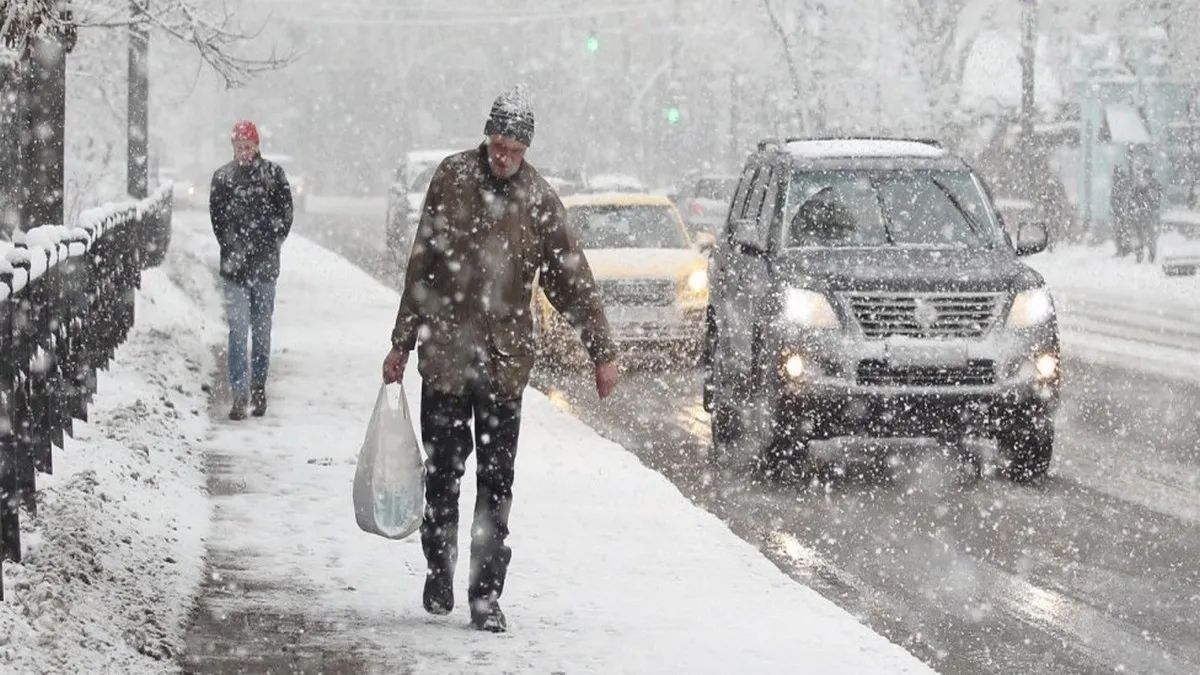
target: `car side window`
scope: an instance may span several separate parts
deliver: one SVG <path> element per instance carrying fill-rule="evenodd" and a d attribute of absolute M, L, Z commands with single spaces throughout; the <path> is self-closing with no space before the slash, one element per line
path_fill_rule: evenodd
<path fill-rule="evenodd" d="M 757 221 L 759 240 L 765 248 L 771 242 L 771 233 L 775 222 L 778 208 L 779 182 L 778 171 L 769 171 L 766 180 L 766 190 Z"/>
<path fill-rule="evenodd" d="M 750 190 L 756 171 L 752 166 L 745 171 L 740 181 L 732 201 L 729 217 L 731 221 L 740 219 L 745 217 L 746 198 Z"/>
<path fill-rule="evenodd" d="M 754 221 L 757 244 L 765 248 L 767 242 L 774 209 L 772 204 L 767 204 L 768 192 L 774 194 L 772 179 L 773 172 L 770 167 L 762 167 L 757 172 L 752 183 L 743 217 Z"/>

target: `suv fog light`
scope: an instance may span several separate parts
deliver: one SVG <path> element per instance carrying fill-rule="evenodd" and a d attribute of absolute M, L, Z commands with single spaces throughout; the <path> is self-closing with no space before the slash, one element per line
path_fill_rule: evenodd
<path fill-rule="evenodd" d="M 1043 354 L 1035 359 L 1035 371 L 1038 378 L 1044 380 L 1051 379 L 1057 375 L 1059 366 L 1059 361 L 1058 357 L 1052 354 Z"/>
<path fill-rule="evenodd" d="M 793 354 L 787 357 L 784 362 L 784 371 L 791 379 L 799 379 L 804 375 L 806 368 L 804 360 L 801 356 Z"/>

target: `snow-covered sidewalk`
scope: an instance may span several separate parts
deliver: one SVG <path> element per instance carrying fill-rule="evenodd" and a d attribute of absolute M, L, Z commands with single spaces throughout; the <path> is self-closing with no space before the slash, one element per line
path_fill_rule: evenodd
<path fill-rule="evenodd" d="M 350 497 L 353 463 L 379 383 L 379 369 L 398 297 L 350 264 L 302 239 L 287 244 L 278 295 L 269 416 L 236 424 L 217 420 L 206 448 L 215 459 L 214 521 L 208 546 L 213 566 L 201 606 L 208 615 L 188 641 L 194 649 L 184 667 L 204 671 L 230 667 L 230 660 L 384 672 L 797 672 L 925 672 L 924 665 L 809 589 L 792 581 L 711 515 L 695 507 L 665 479 L 531 390 L 526 397 L 510 536 L 514 557 L 504 599 L 512 631 L 502 637 L 469 630 L 464 602 L 449 617 L 430 617 L 419 606 L 425 566 L 417 537 L 395 543 L 360 533 L 354 523 Z M 180 223 L 178 240 L 211 264 L 215 252 L 200 223 Z M 456 587 L 460 601 L 465 590 L 467 525 L 475 486 L 464 483 L 463 552 Z M 250 617 L 246 630 L 221 630 L 222 619 Z M 415 411 L 419 384 L 412 372 L 406 384 Z M 276 642 L 256 642 L 271 634 L 260 627 L 281 626 Z M 210 318 L 219 310 L 207 305 L 200 308 Z"/>

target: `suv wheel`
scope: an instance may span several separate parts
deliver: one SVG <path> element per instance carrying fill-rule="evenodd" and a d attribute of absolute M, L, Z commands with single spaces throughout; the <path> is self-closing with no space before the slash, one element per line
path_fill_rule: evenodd
<path fill-rule="evenodd" d="M 1027 410 L 1015 415 L 999 435 L 997 440 L 1001 456 L 1007 463 L 1005 473 L 1012 481 L 1025 482 L 1042 477 L 1047 473 L 1053 452 L 1054 435 L 1054 423 L 1049 414 L 1041 410 Z"/>
<path fill-rule="evenodd" d="M 807 463 L 806 444 L 802 441 L 780 433 L 778 429 L 767 399 L 760 397 L 750 397 L 744 405 L 732 405 L 715 400 L 710 420 L 712 436 L 712 459 L 721 468 L 753 467 L 766 476 L 786 480 L 803 474 Z"/>

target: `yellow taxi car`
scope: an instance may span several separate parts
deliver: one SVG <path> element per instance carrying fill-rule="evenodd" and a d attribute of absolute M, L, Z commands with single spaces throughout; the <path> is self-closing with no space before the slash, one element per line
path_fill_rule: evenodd
<path fill-rule="evenodd" d="M 579 238 L 601 292 L 614 337 L 623 349 L 646 349 L 656 352 L 698 354 L 705 312 L 708 300 L 707 257 L 696 247 L 675 205 L 664 196 L 645 194 L 576 194 L 563 199 L 569 223 Z M 543 293 L 536 294 L 535 325 L 543 353 L 554 359 L 580 348 L 576 332 L 555 312 Z"/>

